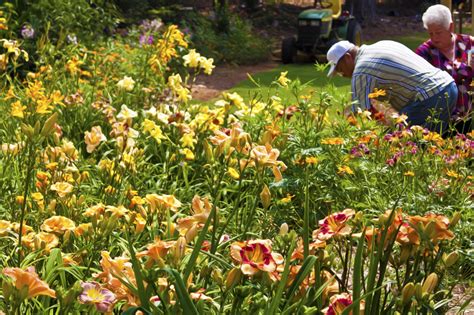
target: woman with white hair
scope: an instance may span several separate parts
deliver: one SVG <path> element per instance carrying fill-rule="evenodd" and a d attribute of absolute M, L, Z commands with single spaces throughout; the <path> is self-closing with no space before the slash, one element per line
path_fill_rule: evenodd
<path fill-rule="evenodd" d="M 416 49 L 416 53 L 424 58 L 434 66 L 448 72 L 454 79 L 458 88 L 458 98 L 456 106 L 453 113 L 453 121 L 464 121 L 457 125 L 458 130 L 464 133 L 472 129 L 472 123 L 465 123 L 472 114 L 473 107 L 471 94 L 473 90 L 472 84 L 474 63 L 474 37 L 467 35 L 454 33 L 454 25 L 450 10 L 445 6 L 437 4 L 429 7 L 423 15 L 422 19 L 425 29 L 427 29 L 430 39 L 425 42 Z M 472 58 L 468 55 L 472 53 Z"/>

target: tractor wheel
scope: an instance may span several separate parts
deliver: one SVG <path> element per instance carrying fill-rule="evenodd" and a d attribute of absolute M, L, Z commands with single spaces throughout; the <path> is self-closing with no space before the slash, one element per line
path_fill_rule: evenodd
<path fill-rule="evenodd" d="M 354 19 L 353 19 L 348 22 L 347 33 L 346 39 L 350 42 L 358 46 L 362 45 L 362 29 L 359 23 Z"/>
<path fill-rule="evenodd" d="M 296 45 L 296 41 L 294 37 L 287 37 L 289 38 L 285 38 L 282 42 L 281 53 L 281 57 L 282 61 L 284 64 L 293 63 L 296 55 L 297 53 Z"/>

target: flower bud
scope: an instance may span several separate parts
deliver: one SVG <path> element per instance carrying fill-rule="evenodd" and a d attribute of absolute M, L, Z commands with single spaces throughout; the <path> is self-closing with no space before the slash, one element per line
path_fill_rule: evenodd
<path fill-rule="evenodd" d="M 21 123 L 21 129 L 24 134 L 29 138 L 32 138 L 34 134 L 34 130 L 33 127 L 28 124 Z"/>
<path fill-rule="evenodd" d="M 404 305 L 411 301 L 412 298 L 415 293 L 415 285 L 411 282 L 405 285 L 402 290 L 402 301 L 403 305 Z"/>
<path fill-rule="evenodd" d="M 422 285 L 419 283 L 418 282 L 415 286 L 415 295 L 417 299 L 417 300 L 421 300 L 422 298 Z"/>
<path fill-rule="evenodd" d="M 229 290 L 241 281 L 242 275 L 242 273 L 240 269 L 238 268 L 233 268 L 228 274 L 226 278 L 226 290 Z"/>
<path fill-rule="evenodd" d="M 271 194 L 269 189 L 267 185 L 265 183 L 262 191 L 260 194 L 261 200 L 264 208 L 266 209 L 270 206 L 271 202 Z"/>
<path fill-rule="evenodd" d="M 438 283 L 438 275 L 435 273 L 431 273 L 425 280 L 423 283 L 422 288 L 422 292 L 423 294 L 426 293 L 430 294 L 436 287 Z"/>
<path fill-rule="evenodd" d="M 409 246 L 402 246 L 399 257 L 399 261 L 401 265 L 402 264 L 406 262 L 410 256 L 411 250 Z"/>
<path fill-rule="evenodd" d="M 41 125 L 39 121 L 36 121 L 34 128 L 34 135 L 39 135 L 40 133 L 40 131 Z"/>
<path fill-rule="evenodd" d="M 223 276 L 221 270 L 216 268 L 216 269 L 213 270 L 211 274 L 212 279 L 220 286 L 222 286 L 224 281 L 223 280 Z"/>
<path fill-rule="evenodd" d="M 436 223 L 433 221 L 431 221 L 426 225 L 424 233 L 430 239 L 431 239 L 435 236 L 436 230 L 435 232 L 436 227 Z"/>
<path fill-rule="evenodd" d="M 48 137 L 54 130 L 55 132 L 55 125 L 57 121 L 58 115 L 58 114 L 59 113 L 55 112 L 47 119 L 41 131 L 41 135 L 44 137 Z"/>
<path fill-rule="evenodd" d="M 24 201 L 24 196 L 19 196 L 21 195 L 17 196 L 16 196 L 15 200 L 18 205 L 23 205 Z"/>
<path fill-rule="evenodd" d="M 443 259 L 444 262 L 446 267 L 448 268 L 454 265 L 457 261 L 459 257 L 459 254 L 457 252 L 453 252 L 448 255 L 446 255 Z"/>
<path fill-rule="evenodd" d="M 461 218 L 461 213 L 459 212 L 455 212 L 453 215 L 453 216 L 449 224 L 450 229 L 451 228 L 455 227 L 455 226 L 459 221 Z"/>
<path fill-rule="evenodd" d="M 279 232 L 279 235 L 283 235 L 282 236 L 287 234 L 289 229 L 288 225 L 285 221 L 285 223 L 281 224 Z"/>

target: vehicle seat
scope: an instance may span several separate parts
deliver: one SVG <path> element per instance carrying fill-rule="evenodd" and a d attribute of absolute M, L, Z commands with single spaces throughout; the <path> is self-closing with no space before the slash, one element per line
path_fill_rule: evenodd
<path fill-rule="evenodd" d="M 342 9 L 342 6 L 344 2 L 344 0 L 324 0 L 330 3 L 332 3 L 332 5 L 330 8 L 332 11 L 332 15 L 333 19 L 336 19 L 340 17 Z"/>

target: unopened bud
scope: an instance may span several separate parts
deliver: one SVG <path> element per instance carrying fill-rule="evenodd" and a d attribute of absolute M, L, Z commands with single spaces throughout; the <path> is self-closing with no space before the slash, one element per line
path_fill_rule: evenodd
<path fill-rule="evenodd" d="M 422 288 L 422 294 L 427 293 L 429 294 L 433 292 L 433 291 L 436 287 L 438 283 L 438 275 L 435 273 L 431 273 L 425 280 L 423 283 Z"/>
<path fill-rule="evenodd" d="M 41 135 L 44 137 L 48 137 L 55 129 L 55 123 L 57 122 L 58 114 L 59 113 L 55 112 L 47 119 L 41 131 Z"/>
<path fill-rule="evenodd" d="M 436 230 L 436 223 L 433 221 L 431 221 L 426 225 L 424 233 L 430 239 L 431 239 L 435 236 Z"/>
<path fill-rule="evenodd" d="M 453 215 L 453 216 L 449 224 L 450 229 L 451 228 L 455 227 L 455 226 L 459 221 L 461 218 L 461 213 L 459 212 L 455 212 Z"/>
<path fill-rule="evenodd" d="M 57 203 L 56 199 L 52 199 L 48 205 L 48 207 L 47 207 L 50 212 L 54 212 L 56 208 L 57 204 Z"/>
<path fill-rule="evenodd" d="M 41 126 L 40 121 L 36 121 L 34 128 L 34 135 L 38 135 L 40 134 L 40 130 Z"/>
<path fill-rule="evenodd" d="M 262 191 L 260 194 L 261 200 L 264 208 L 266 209 L 270 206 L 271 202 L 271 194 L 269 189 L 267 185 L 265 183 Z"/>
<path fill-rule="evenodd" d="M 442 258 L 444 262 L 446 267 L 448 268 L 454 265 L 457 261 L 459 257 L 459 255 L 457 252 L 453 252 L 448 255 Z"/>
<path fill-rule="evenodd" d="M 29 138 L 32 138 L 34 134 L 34 130 L 33 127 L 27 124 L 22 123 L 21 125 L 21 129 L 24 134 Z"/>
<path fill-rule="evenodd" d="M 282 224 L 281 224 L 279 232 L 279 235 L 283 235 L 282 236 L 287 234 L 289 230 L 288 224 L 286 222 Z"/>
<path fill-rule="evenodd" d="M 228 274 L 226 278 L 226 290 L 228 290 L 230 289 L 240 282 L 242 277 L 242 273 L 240 269 L 238 268 L 233 268 Z"/>
<path fill-rule="evenodd" d="M 402 264 L 406 262 L 410 256 L 411 250 L 410 246 L 402 246 L 399 257 L 399 262 Z"/>
<path fill-rule="evenodd" d="M 419 283 L 418 282 L 415 286 L 415 295 L 418 300 L 421 300 L 422 298 L 422 285 Z"/>
<path fill-rule="evenodd" d="M 402 302 L 404 305 L 411 301 L 411 300 L 415 293 L 415 285 L 411 282 L 405 285 L 402 290 Z"/>
<path fill-rule="evenodd" d="M 211 274 L 212 279 L 220 286 L 223 285 L 223 278 L 222 273 L 220 269 L 214 269 Z"/>

